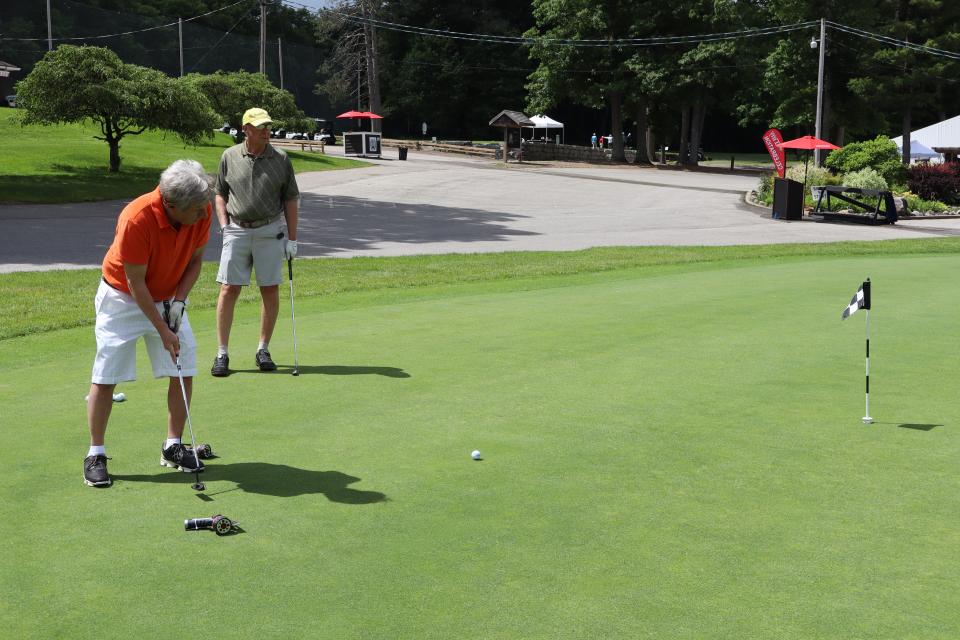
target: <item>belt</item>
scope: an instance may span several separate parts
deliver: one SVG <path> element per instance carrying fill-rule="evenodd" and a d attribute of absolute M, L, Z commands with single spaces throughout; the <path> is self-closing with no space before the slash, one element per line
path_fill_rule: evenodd
<path fill-rule="evenodd" d="M 281 216 L 278 214 L 272 218 L 247 221 L 240 220 L 231 215 L 229 217 L 232 222 L 243 228 L 253 229 L 262 227 L 275 221 Z"/>

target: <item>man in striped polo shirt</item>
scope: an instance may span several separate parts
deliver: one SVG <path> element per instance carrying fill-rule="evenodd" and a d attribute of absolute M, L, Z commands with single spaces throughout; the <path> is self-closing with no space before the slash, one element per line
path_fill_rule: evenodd
<path fill-rule="evenodd" d="M 242 287 L 250 284 L 251 270 L 255 270 L 262 301 L 259 344 L 255 356 L 255 362 L 260 371 L 272 371 L 276 368 L 269 351 L 269 345 L 279 312 L 279 285 L 282 280 L 283 260 L 293 260 L 297 252 L 297 232 L 299 192 L 291 162 L 285 153 L 269 144 L 272 119 L 263 108 L 251 108 L 244 113 L 242 121 L 244 141 L 225 150 L 222 155 L 215 189 L 216 212 L 223 235 L 223 246 L 217 280 L 221 285 L 217 308 L 218 352 L 211 370 L 213 376 L 222 377 L 230 374 L 228 347 L 235 306 Z"/>

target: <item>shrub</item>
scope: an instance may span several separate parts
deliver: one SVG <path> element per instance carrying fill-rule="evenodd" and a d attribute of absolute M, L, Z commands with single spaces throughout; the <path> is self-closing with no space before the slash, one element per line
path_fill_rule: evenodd
<path fill-rule="evenodd" d="M 915 165 L 909 168 L 907 178 L 907 184 L 909 191 L 916 194 L 924 200 L 937 200 L 949 204 L 955 204 L 960 203 L 960 166 L 956 163 L 944 163 L 946 164 Z"/>
<path fill-rule="evenodd" d="M 812 164 L 806 167 L 806 183 L 808 186 L 813 185 L 822 185 L 837 184 L 837 179 L 826 168 L 813 166 Z M 805 166 L 798 163 L 788 166 L 785 177 L 799 182 L 804 182 Z"/>
<path fill-rule="evenodd" d="M 905 172 L 905 168 L 902 163 L 900 153 L 895 143 L 882 135 L 872 140 L 850 143 L 841 149 L 833 151 L 826 158 L 825 165 L 833 170 L 843 174 L 859 171 L 866 168 L 873 168 L 884 178 L 887 184 L 903 182 Z"/>
<path fill-rule="evenodd" d="M 887 182 L 879 172 L 868 167 L 857 171 L 845 174 L 843 181 L 843 186 L 866 189 L 883 190 L 887 190 L 888 186 Z"/>
<path fill-rule="evenodd" d="M 943 213 L 949 210 L 948 206 L 942 202 L 923 199 L 917 196 L 909 195 L 905 197 L 907 209 L 912 212 L 916 211 L 923 213 Z"/>

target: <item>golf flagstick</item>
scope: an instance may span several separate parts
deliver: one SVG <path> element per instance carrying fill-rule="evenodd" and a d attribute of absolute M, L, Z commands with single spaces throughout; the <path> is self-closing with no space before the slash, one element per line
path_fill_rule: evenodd
<path fill-rule="evenodd" d="M 865 415 L 862 419 L 863 423 L 868 424 L 873 422 L 869 408 L 869 373 L 870 351 L 870 320 L 871 298 L 871 283 L 868 277 L 858 289 L 848 306 L 844 309 L 841 320 L 844 320 L 861 308 L 866 310 L 866 410 Z"/>
<path fill-rule="evenodd" d="M 293 331 L 294 361 L 294 368 L 292 374 L 294 376 L 299 376 L 297 347 L 296 326 L 295 321 L 294 296 L 292 262 L 292 257 L 288 261 L 288 270 L 290 293 L 291 315 Z"/>
<path fill-rule="evenodd" d="M 866 397 L 865 416 L 861 419 L 865 424 L 869 424 L 873 422 L 870 412 L 869 406 L 870 394 L 870 377 L 869 373 L 870 367 L 870 307 L 868 302 L 866 308 L 866 367 L 865 371 L 866 389 Z M 869 278 L 865 284 L 867 288 L 867 300 L 869 301 Z"/>

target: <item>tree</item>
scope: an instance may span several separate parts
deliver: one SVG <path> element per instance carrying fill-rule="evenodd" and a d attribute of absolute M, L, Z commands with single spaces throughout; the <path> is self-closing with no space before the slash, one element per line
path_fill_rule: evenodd
<path fill-rule="evenodd" d="M 583 40 L 618 40 L 628 36 L 636 8 L 631 0 L 533 0 L 536 26 L 525 34 L 539 39 L 532 47 L 531 57 L 540 60 L 538 68 L 530 75 L 528 103 L 533 110 L 541 111 L 563 100 L 597 108 L 610 107 L 612 143 L 611 158 L 615 161 L 625 161 L 622 110 L 624 96 L 632 87 L 632 77 L 626 62 L 634 51 L 621 45 L 578 47 L 557 45 L 550 41 L 560 39 Z"/>
<path fill-rule="evenodd" d="M 27 77 L 16 85 L 19 106 L 24 108 L 23 124 L 48 125 L 92 120 L 100 125 L 102 136 L 94 136 L 105 141 L 109 147 L 109 172 L 118 172 L 122 160 L 119 153 L 120 141 L 127 135 L 137 135 L 148 130 L 164 130 L 174 132 L 187 144 L 196 144 L 206 137 L 211 137 L 217 120 L 204 96 L 184 82 L 170 78 L 159 71 L 125 63 L 109 49 L 97 47 L 62 45 L 44 56 Z"/>
<path fill-rule="evenodd" d="M 248 108 L 259 107 L 268 111 L 274 121 L 274 128 L 281 128 L 305 131 L 312 131 L 315 125 L 296 105 L 292 94 L 276 87 L 262 74 L 242 71 L 236 72 L 227 72 L 219 71 L 213 74 L 189 74 L 182 79 L 206 97 L 218 117 L 218 123 L 227 123 L 238 131 L 236 141 L 242 140 L 242 115 Z"/>

